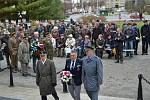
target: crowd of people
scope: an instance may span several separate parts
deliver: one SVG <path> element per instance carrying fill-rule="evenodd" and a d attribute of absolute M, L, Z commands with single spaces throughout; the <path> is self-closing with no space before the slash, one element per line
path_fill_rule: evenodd
<path fill-rule="evenodd" d="M 117 25 L 113 22 L 104 23 L 99 20 L 93 20 L 92 23 L 75 22 L 72 18 L 70 22 L 66 23 L 62 20 L 54 24 L 50 21 L 48 21 L 48 24 L 44 26 L 42 22 L 38 22 L 34 28 L 21 23 L 19 25 L 13 24 L 9 24 L 8 28 L 2 27 L 4 31 L 1 31 L 0 42 L 0 60 L 4 60 L 3 54 L 5 56 L 8 68 L 11 67 L 13 72 L 15 73 L 19 71 L 18 66 L 18 61 L 20 62 L 21 68 L 22 76 L 27 77 L 28 75 L 28 66 L 31 58 L 33 62 L 33 70 L 36 74 L 37 85 L 41 88 L 40 92 L 42 96 L 42 100 L 47 100 L 46 95 L 51 93 L 52 90 L 46 89 L 51 87 L 56 86 L 56 79 L 55 66 L 52 61 L 54 57 L 65 57 L 70 59 L 66 61 L 66 65 L 64 70 L 68 70 L 75 75 L 73 78 L 73 84 L 68 86 L 69 91 L 75 100 L 80 100 L 80 95 L 81 83 L 83 82 L 87 93 L 92 100 L 98 100 L 98 95 L 99 87 L 102 83 L 103 72 L 102 71 L 103 66 L 99 58 L 104 59 L 104 53 L 108 54 L 108 59 L 114 59 L 116 63 L 123 63 L 123 52 L 125 52 L 125 56 L 130 58 L 134 55 L 138 55 L 138 46 L 141 39 L 142 41 L 142 55 L 148 55 L 148 47 L 150 44 L 150 23 L 145 19 L 144 24 L 140 29 L 135 22 L 131 21 L 125 21 L 121 28 L 117 27 Z M 49 80 L 52 81 L 51 85 L 45 85 L 45 75 L 50 75 L 48 74 L 53 74 L 53 79 Z M 54 87 L 52 94 L 56 100 L 60 100 Z M 51 70 L 48 70 L 49 66 L 53 66 Z M 41 78 L 39 77 L 43 77 L 43 81 L 41 84 Z M 80 65 L 81 66 L 76 66 L 75 62 L 76 63 Z M 66 84 L 63 83 L 63 86 L 66 87 Z M 81 72 L 82 73 L 82 82 L 81 80 Z M 95 83 L 100 85 L 94 86 Z M 93 80 L 94 84 L 89 80 Z M 42 66 L 48 66 L 43 68 Z M 96 81 L 97 77 L 99 79 Z M 64 87 L 64 92 L 66 91 Z"/>
<path fill-rule="evenodd" d="M 36 27 L 33 28 L 33 27 L 22 24 L 19 24 L 18 26 L 14 24 L 10 24 L 8 28 L 1 31 L 1 48 L 2 46 L 1 52 L 6 56 L 7 66 L 10 66 L 10 59 L 12 63 L 13 72 L 16 72 L 18 68 L 17 66 L 18 60 L 22 62 L 23 66 L 28 64 L 31 57 L 32 59 L 33 57 L 33 71 L 35 72 L 36 61 L 41 58 L 40 57 L 40 52 L 45 51 L 47 52 L 48 56 L 49 59 L 53 60 L 53 56 L 62 57 L 69 57 L 71 50 L 76 50 L 79 58 L 81 58 L 85 56 L 85 47 L 88 46 L 93 46 L 95 49 L 95 53 L 98 57 L 103 58 L 103 53 L 107 52 L 108 56 L 108 60 L 112 58 L 116 60 L 116 63 L 123 63 L 123 52 L 127 53 L 126 54 L 125 57 L 133 57 L 133 55 L 138 55 L 138 45 L 140 40 L 142 40 L 142 55 L 148 55 L 148 46 L 150 43 L 150 26 L 147 20 L 145 22 L 144 20 L 144 25 L 143 25 L 140 30 L 137 26 L 136 22 L 130 21 L 125 21 L 121 28 L 118 28 L 116 24 L 112 22 L 104 23 L 99 20 L 93 20 L 92 23 L 86 23 L 76 22 L 71 19 L 70 22 L 66 23 L 62 20 L 61 20 L 55 24 L 52 24 L 50 20 L 46 26 L 44 26 L 41 22 L 37 23 L 36 22 Z"/>
<path fill-rule="evenodd" d="M 22 41 L 24 37 L 27 37 L 29 45 L 29 56 L 33 58 L 33 62 L 34 72 L 35 70 L 35 65 L 36 59 L 39 59 L 40 49 L 42 50 L 43 49 L 37 46 L 39 43 L 44 44 L 44 46 L 43 50 L 47 51 L 48 55 L 51 60 L 53 59 L 53 56 L 62 57 L 67 57 L 71 50 L 76 49 L 78 53 L 78 57 L 80 58 L 84 57 L 85 53 L 85 46 L 94 46 L 96 55 L 100 57 L 101 58 L 103 58 L 103 54 L 105 50 L 108 55 L 108 59 L 112 58 L 112 57 L 116 59 L 116 62 L 119 62 L 123 63 L 123 51 L 125 51 L 127 56 L 131 57 L 138 54 L 137 49 L 138 51 L 138 44 L 141 39 L 142 39 L 142 55 L 147 55 L 148 53 L 148 46 L 150 39 L 150 26 L 148 22 L 149 21 L 144 21 L 144 25 L 143 25 L 140 30 L 137 26 L 136 22 L 130 21 L 125 21 L 121 28 L 118 28 L 116 24 L 112 22 L 104 23 L 98 20 L 96 20 L 91 23 L 76 22 L 72 20 L 66 24 L 63 20 L 58 22 L 54 25 L 49 20 L 48 25 L 44 26 L 43 24 L 39 22 L 34 29 L 31 26 L 27 27 L 26 25 L 20 24 L 18 26 L 14 24 L 9 25 L 7 30 L 1 31 L 1 44 L 5 44 L 6 45 L 3 50 L 7 60 L 7 64 L 9 67 L 10 63 L 10 62 L 8 58 L 12 55 L 12 52 L 17 54 L 15 58 L 16 58 L 18 53 L 17 53 L 19 46 L 19 45 Z M 17 59 L 14 59 L 13 57 L 13 62 L 17 63 Z M 13 64 L 14 68 L 18 64 Z M 15 43 L 15 47 L 11 46 Z"/>

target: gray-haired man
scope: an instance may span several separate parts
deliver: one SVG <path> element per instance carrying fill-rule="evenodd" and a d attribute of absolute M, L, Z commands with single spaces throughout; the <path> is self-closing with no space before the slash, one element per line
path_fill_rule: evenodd
<path fill-rule="evenodd" d="M 84 59 L 83 57 L 82 68 L 82 78 L 84 85 L 86 91 L 91 100 L 98 100 L 98 93 L 103 80 L 103 65 L 99 57 L 95 56 L 94 52 L 94 48 L 93 48 L 89 46 L 87 46 L 86 49 L 86 55 L 87 55 Z"/>

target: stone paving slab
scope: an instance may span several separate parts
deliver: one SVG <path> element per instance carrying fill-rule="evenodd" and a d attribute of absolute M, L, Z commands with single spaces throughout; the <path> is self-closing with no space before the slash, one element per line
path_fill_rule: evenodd
<path fill-rule="evenodd" d="M 22 100 L 20 99 L 16 99 L 4 97 L 0 97 L 0 100 Z"/>
<path fill-rule="evenodd" d="M 40 100 L 39 92 L 38 88 L 34 89 L 35 88 L 29 88 L 19 87 L 15 87 L 9 88 L 8 86 L 4 85 L 0 85 L 0 96 L 11 98 L 17 98 L 15 99 L 4 99 L 6 98 L 2 99 L 0 97 L 0 100 Z M 58 90 L 58 95 L 60 98 L 60 100 L 73 100 L 69 93 L 65 93 L 65 94 L 59 91 Z M 102 100 L 133 100 L 135 99 L 121 98 L 113 97 L 103 96 L 99 96 L 99 99 Z M 90 100 L 87 95 L 88 94 L 81 93 L 81 100 Z M 52 96 L 48 96 L 48 100 L 53 100 L 53 97 Z"/>
<path fill-rule="evenodd" d="M 140 55 L 141 53 L 140 48 L 138 52 L 139 55 L 135 56 L 133 56 L 133 58 L 124 57 L 124 63 L 122 64 L 117 64 L 113 62 L 115 62 L 114 59 L 107 59 L 107 54 L 104 54 L 104 58 L 102 59 L 104 66 L 104 81 L 102 87 L 101 85 L 100 95 L 113 97 L 132 98 L 137 98 L 138 82 L 138 74 L 143 74 L 146 79 L 150 80 L 150 76 L 149 71 L 150 73 L 150 66 L 149 68 L 150 62 L 150 54 L 148 55 Z M 21 76 L 21 73 L 15 73 L 14 76 L 14 82 L 15 86 L 18 86 L 28 88 L 36 88 L 35 79 L 35 77 L 25 77 Z M 8 69 L 4 70 L 6 71 L 0 72 L 0 85 L 9 85 L 9 71 Z M 144 100 L 150 100 L 150 85 L 149 85 L 144 81 L 142 82 L 143 86 L 143 94 Z M 55 57 L 54 60 L 56 66 L 56 70 L 59 71 L 63 69 L 65 64 L 65 58 L 61 58 Z M 56 90 L 62 92 L 62 86 L 59 75 L 58 75 L 57 79 L 58 79 Z M 4 68 L 6 64 L 6 61 L 3 61 L 0 65 Z M 84 88 L 82 84 L 81 93 L 85 93 L 85 89 Z M 30 69 L 30 73 L 34 74 L 32 70 L 33 69 Z M 32 66 L 32 62 L 30 62 L 30 66 Z M 150 53 L 150 48 L 149 51 Z"/>

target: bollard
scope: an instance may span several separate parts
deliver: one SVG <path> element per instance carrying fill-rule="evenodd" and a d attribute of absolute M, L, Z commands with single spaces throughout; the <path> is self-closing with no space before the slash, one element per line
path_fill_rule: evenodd
<path fill-rule="evenodd" d="M 143 100 L 143 96 L 142 85 L 142 81 L 143 75 L 141 74 L 138 75 L 139 80 L 138 89 L 138 95 L 137 100 Z"/>
<path fill-rule="evenodd" d="M 9 67 L 10 71 L 10 83 L 9 87 L 13 87 L 14 86 L 13 77 L 12 71 L 12 67 L 11 66 Z"/>

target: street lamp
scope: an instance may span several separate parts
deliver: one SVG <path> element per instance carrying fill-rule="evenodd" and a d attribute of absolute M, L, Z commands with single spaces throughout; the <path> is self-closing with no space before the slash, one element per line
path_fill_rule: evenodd
<path fill-rule="evenodd" d="M 81 0 L 81 2 L 82 14 L 84 13 L 83 1 L 84 0 Z"/>
<path fill-rule="evenodd" d="M 97 0 L 97 16 L 99 13 L 99 0 Z"/>

